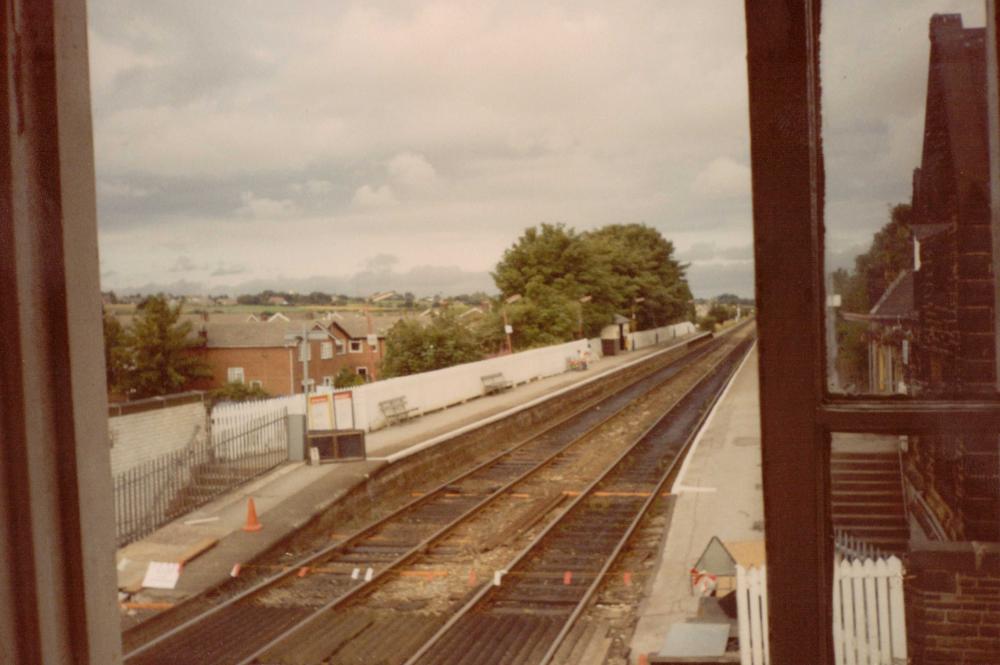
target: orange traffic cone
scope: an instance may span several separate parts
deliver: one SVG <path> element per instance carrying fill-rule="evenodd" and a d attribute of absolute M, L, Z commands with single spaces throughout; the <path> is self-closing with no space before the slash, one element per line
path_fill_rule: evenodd
<path fill-rule="evenodd" d="M 249 496 L 247 507 L 247 520 L 243 530 L 249 532 L 254 532 L 262 529 L 262 525 L 259 521 L 257 515 L 253 498 Z"/>

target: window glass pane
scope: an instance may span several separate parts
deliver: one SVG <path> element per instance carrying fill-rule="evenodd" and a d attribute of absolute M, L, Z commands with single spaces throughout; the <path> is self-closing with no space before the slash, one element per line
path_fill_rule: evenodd
<path fill-rule="evenodd" d="M 835 434 L 832 439 L 831 464 L 831 518 L 835 536 L 834 611 L 834 643 L 839 662 L 994 662 L 1000 646 L 995 613 L 1000 592 L 1000 506 L 998 500 L 1000 449 L 996 432 L 970 435 L 894 436 L 863 434 Z M 889 654 L 894 660 L 867 660 L 872 653 Z"/>
<path fill-rule="evenodd" d="M 996 287 L 993 246 L 997 230 L 990 203 L 995 186 L 997 110 L 989 95 L 984 7 L 982 1 L 896 0 L 880 3 L 877 13 L 857 2 L 825 3 L 822 41 L 823 131 L 826 178 L 826 257 L 828 382 L 831 392 L 930 397 L 979 396 L 996 392 Z"/>

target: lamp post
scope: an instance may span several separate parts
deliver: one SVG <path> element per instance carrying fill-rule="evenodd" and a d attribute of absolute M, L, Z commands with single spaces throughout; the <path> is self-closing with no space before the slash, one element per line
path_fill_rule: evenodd
<path fill-rule="evenodd" d="M 636 311 L 636 305 L 645 301 L 645 297 L 637 297 L 632 300 L 631 315 L 631 324 L 632 332 L 637 332 L 637 323 L 635 309 Z"/>
<path fill-rule="evenodd" d="M 587 295 L 582 297 L 578 299 L 579 304 L 578 311 L 578 330 L 579 338 L 582 339 L 584 338 L 583 322 L 583 304 L 591 301 L 593 296 Z"/>
<path fill-rule="evenodd" d="M 509 325 L 506 306 L 515 302 L 521 299 L 521 294 L 515 294 L 505 299 L 502 311 L 503 320 L 508 354 L 512 354 L 512 327 Z"/>

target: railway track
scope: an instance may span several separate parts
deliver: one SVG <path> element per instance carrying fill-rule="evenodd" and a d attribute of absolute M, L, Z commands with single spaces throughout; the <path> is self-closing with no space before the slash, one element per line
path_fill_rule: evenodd
<path fill-rule="evenodd" d="M 432 546 L 464 520 L 480 511 L 516 484 L 554 462 L 572 446 L 627 407 L 630 403 L 666 382 L 720 344 L 718 340 L 702 344 L 683 357 L 626 386 L 621 391 L 562 420 L 540 434 L 458 476 L 395 511 L 382 520 L 299 561 L 287 571 L 268 578 L 207 611 L 125 654 L 125 662 L 134 664 L 159 663 L 249 663 L 311 621 L 366 590 Z"/>
<path fill-rule="evenodd" d="M 752 342 L 747 339 L 674 407 L 644 433 L 577 498 L 560 520 L 556 521 L 523 550 L 498 582 L 485 586 L 405 661 L 405 665 L 463 664 L 490 665 L 546 665 L 552 662 L 579 616 L 663 487 L 703 418 Z"/>

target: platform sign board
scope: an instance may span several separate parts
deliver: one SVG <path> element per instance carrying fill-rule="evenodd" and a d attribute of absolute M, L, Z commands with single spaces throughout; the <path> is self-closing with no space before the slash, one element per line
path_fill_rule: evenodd
<path fill-rule="evenodd" d="M 332 396 L 329 392 L 319 394 L 310 394 L 308 397 L 308 430 L 330 430 L 335 429 L 334 415 L 333 411 Z"/>
<path fill-rule="evenodd" d="M 333 407 L 336 429 L 355 429 L 353 396 L 353 392 L 349 390 L 345 391 L 340 391 L 333 394 Z"/>
<path fill-rule="evenodd" d="M 173 562 L 168 562 L 150 561 L 141 586 L 146 588 L 169 589 L 174 589 L 178 581 L 181 567 L 179 563 Z"/>

